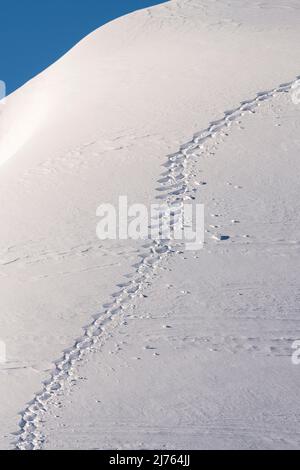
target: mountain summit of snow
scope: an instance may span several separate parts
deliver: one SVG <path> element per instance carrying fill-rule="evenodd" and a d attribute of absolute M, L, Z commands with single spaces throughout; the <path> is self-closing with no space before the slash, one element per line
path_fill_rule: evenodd
<path fill-rule="evenodd" d="M 289 93 L 299 74 L 300 8 L 297 0 L 177 0 L 130 14 L 93 32 L 53 65 L 7 98 L 0 108 L 0 281 L 0 340 L 6 347 L 7 361 L 0 364 L 1 383 L 0 447 L 17 446 L 11 435 L 19 431 L 18 448 L 60 447 L 83 448 L 193 448 L 297 447 L 299 430 L 291 409 L 299 381 L 299 371 L 290 363 L 290 343 L 300 332 L 296 316 L 298 284 L 298 195 L 297 191 L 299 110 Z M 102 202 L 116 205 L 120 195 L 126 195 L 131 203 L 152 204 L 167 189 L 164 178 L 176 185 L 178 205 L 189 187 L 196 202 L 205 203 L 207 245 L 199 253 L 182 254 L 178 249 L 169 257 L 153 249 L 145 258 L 142 244 L 118 240 L 101 242 L 96 236 L 97 208 Z M 70 360 L 79 357 L 74 380 L 78 385 L 73 403 L 69 398 L 67 381 Z M 141 258 L 147 271 L 143 279 L 147 292 L 141 288 Z M 80 360 L 82 349 L 93 350 L 86 362 Z M 43 404 L 50 389 L 51 399 L 44 412 Z M 61 419 L 52 410 L 61 402 Z M 125 295 L 129 313 L 122 307 Z M 59 384 L 53 382 L 55 376 L 63 377 Z M 260 421 L 265 412 L 267 425 Z M 300 411 L 295 403 L 295 416 Z"/>

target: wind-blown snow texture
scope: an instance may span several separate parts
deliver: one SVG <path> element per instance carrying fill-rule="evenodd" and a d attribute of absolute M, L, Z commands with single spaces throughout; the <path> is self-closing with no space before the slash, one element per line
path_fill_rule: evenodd
<path fill-rule="evenodd" d="M 280 448 L 299 447 L 299 408 L 296 401 L 300 373 L 290 360 L 292 342 L 300 336 L 297 304 L 299 253 L 298 166 L 300 110 L 291 100 L 290 89 L 297 82 L 300 9 L 297 2 L 177 1 L 130 15 L 94 32 L 51 68 L 7 99 L 0 118 L 1 190 L 3 230 L 1 236 L 1 339 L 7 341 L 8 363 L 1 365 L 2 382 L 1 447 L 35 448 Z M 158 196 L 174 205 L 175 213 L 187 197 L 206 204 L 207 243 L 201 252 L 186 253 L 175 244 L 154 242 L 147 247 L 131 242 L 99 242 L 96 237 L 96 207 L 103 202 L 116 203 L 119 194 L 128 194 L 131 201 L 149 204 Z"/>

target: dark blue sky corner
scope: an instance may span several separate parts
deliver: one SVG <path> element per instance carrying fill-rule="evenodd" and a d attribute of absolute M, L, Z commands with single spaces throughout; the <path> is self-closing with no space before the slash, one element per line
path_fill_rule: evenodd
<path fill-rule="evenodd" d="M 165 0 L 117 0 L 113 1 L 87 0 L 31 0 L 0 0 L 0 12 L 1 16 L 0 37 L 1 56 L 0 67 L 0 80 L 5 81 L 7 94 L 11 93 L 56 61 L 64 54 L 89 33 L 106 23 L 114 19 L 136 10 L 163 3 Z"/>

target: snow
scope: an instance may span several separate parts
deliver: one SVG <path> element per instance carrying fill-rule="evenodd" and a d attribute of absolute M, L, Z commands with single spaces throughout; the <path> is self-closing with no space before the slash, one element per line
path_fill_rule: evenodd
<path fill-rule="evenodd" d="M 0 264 L 1 290 L 0 339 L 6 343 L 7 362 L 0 364 L 2 405 L 0 424 L 0 448 L 273 448 L 299 448 L 298 368 L 291 363 L 292 343 L 300 338 L 298 309 L 299 231 L 299 145 L 300 107 L 292 100 L 290 90 L 297 76 L 300 8 L 297 1 L 187 1 L 179 0 L 129 15 L 96 30 L 54 65 L 6 99 L 0 115 L 0 179 L 1 209 Z M 225 119 L 234 120 L 231 126 L 219 130 L 215 139 L 208 139 L 203 150 L 195 146 L 187 183 L 197 182 L 196 202 L 205 203 L 206 241 L 203 250 L 154 255 L 143 272 L 133 269 L 145 249 L 135 241 L 102 242 L 96 236 L 96 210 L 100 203 L 117 203 L 119 195 L 128 195 L 129 201 L 149 204 L 155 200 L 167 157 L 187 142 L 197 143 L 201 137 L 193 136 L 233 110 Z M 125 293 L 122 285 L 139 275 L 137 295 Z M 115 308 L 115 291 L 129 309 Z M 69 356 L 79 352 L 79 357 L 69 368 Z M 254 99 L 253 103 L 239 106 L 239 102 Z"/>

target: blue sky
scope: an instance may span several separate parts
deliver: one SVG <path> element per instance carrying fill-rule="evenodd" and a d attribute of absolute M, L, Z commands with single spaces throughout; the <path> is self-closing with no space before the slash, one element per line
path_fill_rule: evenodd
<path fill-rule="evenodd" d="M 163 0 L 58 0 L 0 0 L 0 13 L 1 17 L 0 28 L 0 49 L 1 53 L 0 68 L 0 80 L 6 81 L 7 93 L 9 94 L 59 58 L 82 38 L 95 29 L 113 19 L 135 10 L 161 3 Z"/>

